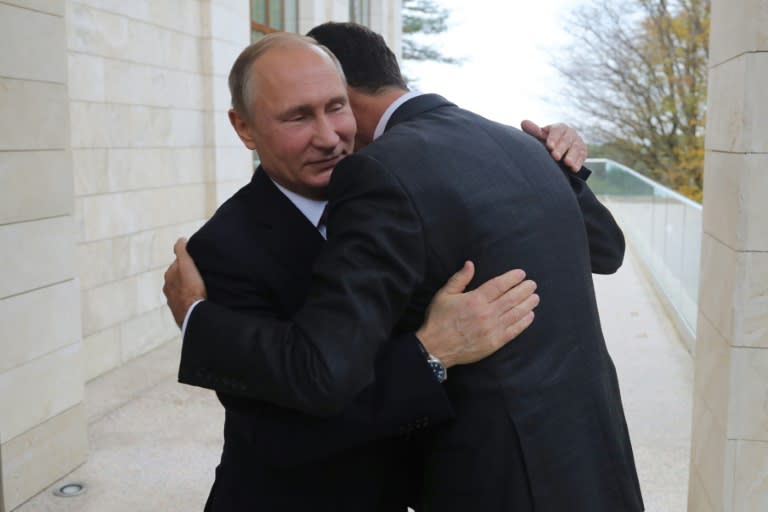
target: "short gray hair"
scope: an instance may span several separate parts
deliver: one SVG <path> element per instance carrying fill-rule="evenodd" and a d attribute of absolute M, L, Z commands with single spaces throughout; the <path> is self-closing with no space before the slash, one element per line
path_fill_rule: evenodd
<path fill-rule="evenodd" d="M 275 32 L 267 35 L 244 49 L 238 57 L 232 67 L 228 79 L 228 83 L 231 95 L 231 107 L 242 116 L 249 117 L 249 107 L 252 101 L 249 84 L 252 76 L 251 69 L 254 62 L 271 49 L 296 45 L 302 45 L 319 48 L 330 57 L 336 67 L 343 82 L 346 86 L 346 79 L 341 65 L 335 55 L 327 48 L 311 37 L 285 32 Z"/>

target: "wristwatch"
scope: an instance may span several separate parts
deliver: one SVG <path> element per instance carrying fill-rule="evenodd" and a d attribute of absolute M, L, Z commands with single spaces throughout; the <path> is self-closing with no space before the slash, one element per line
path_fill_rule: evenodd
<path fill-rule="evenodd" d="M 435 377 L 439 383 L 443 383 L 447 378 L 447 369 L 441 360 L 433 355 L 426 352 L 427 358 L 427 362 L 430 367 L 434 373 Z"/>

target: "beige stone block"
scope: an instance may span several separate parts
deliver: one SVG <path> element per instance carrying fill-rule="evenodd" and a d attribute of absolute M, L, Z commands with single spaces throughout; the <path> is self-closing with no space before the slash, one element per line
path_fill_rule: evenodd
<path fill-rule="evenodd" d="M 732 480 L 727 467 L 732 457 L 728 453 L 736 448 L 729 445 L 726 436 L 726 431 L 722 429 L 704 400 L 695 395 L 694 399 L 693 422 L 691 445 L 691 474 L 698 478 L 696 494 L 703 493 L 707 499 L 689 497 L 689 500 L 702 502 L 708 501 L 713 505 L 713 510 L 728 510 L 723 505 L 730 502 L 732 491 Z"/>
<path fill-rule="evenodd" d="M 212 71 L 215 76 L 226 77 L 229 73 L 233 64 L 245 46 L 236 42 L 223 41 L 215 39 L 211 41 L 212 55 Z"/>
<path fill-rule="evenodd" d="M 3 443 L 0 449 L 2 453 L 2 487 L 6 510 L 12 510 L 84 462 L 88 456 L 87 427 L 83 405 L 79 403 L 71 408 L 9 441 Z M 4 505 L 0 500 L 0 510 Z"/>
<path fill-rule="evenodd" d="M 7 371 L 78 341 L 80 337 L 80 326 L 79 295 L 75 282 L 71 280 L 63 283 L 0 300 L 0 360 L 0 373 Z"/>
<path fill-rule="evenodd" d="M 216 173 L 216 179 L 222 181 L 236 181 L 244 185 L 249 182 L 253 174 L 253 153 L 243 147 L 234 148 L 217 146 L 215 149 Z"/>
<path fill-rule="evenodd" d="M 3 262 L 2 279 L 0 279 L 0 298 L 5 297 L 71 279 L 75 271 L 74 255 L 75 249 L 74 243 L 75 235 L 71 216 L 66 216 L 34 221 L 0 226 L 0 245 L 3 249 Z"/>
<path fill-rule="evenodd" d="M 186 184 L 201 183 L 207 181 L 208 172 L 210 168 L 209 162 L 212 161 L 213 153 L 213 148 L 207 147 L 192 147 L 190 148 L 177 148 L 171 151 L 171 159 L 170 166 L 177 171 L 177 184 Z"/>
<path fill-rule="evenodd" d="M 105 83 L 105 98 L 107 103 L 115 103 L 165 107 L 169 106 L 171 88 L 169 82 L 168 75 L 173 71 L 132 62 L 119 61 L 110 59 L 105 62 L 106 78 Z M 137 84 L 142 84 L 138 88 Z"/>
<path fill-rule="evenodd" d="M 152 242 L 150 265 L 153 268 L 161 268 L 165 269 L 174 260 L 173 245 L 177 239 L 182 237 L 188 238 L 202 226 L 204 219 L 191 222 L 179 224 L 156 230 Z"/>
<path fill-rule="evenodd" d="M 136 311 L 141 314 L 157 309 L 165 305 L 166 301 L 162 291 L 163 281 L 163 275 L 166 269 L 160 268 L 143 273 L 138 276 L 136 281 L 137 289 L 137 302 Z"/>
<path fill-rule="evenodd" d="M 248 22 L 249 16 L 248 12 L 243 13 L 243 9 L 234 9 L 230 6 L 217 3 L 210 3 L 210 33 L 212 38 L 222 41 L 228 42 L 241 49 L 250 44 L 250 27 Z"/>
<path fill-rule="evenodd" d="M 696 332 L 696 342 L 694 358 L 694 392 L 697 397 L 704 402 L 711 413 L 712 420 L 717 422 L 720 430 L 725 431 L 728 425 L 729 399 L 731 395 L 731 357 L 732 349 L 727 340 L 722 337 L 703 314 L 699 314 Z"/>
<path fill-rule="evenodd" d="M 131 319 L 121 325 L 121 342 L 123 363 L 146 353 L 155 348 L 179 336 L 179 330 L 174 321 L 172 315 L 166 306 L 162 306 Z"/>
<path fill-rule="evenodd" d="M 764 0 L 731 0 L 727 2 L 713 2 L 711 15 L 710 52 L 710 61 L 714 66 L 739 55 L 749 52 L 768 50 L 768 7 Z"/>
<path fill-rule="evenodd" d="M 105 81 L 107 77 L 105 70 L 105 59 L 102 57 L 72 52 L 67 54 L 69 85 L 69 95 L 72 100 L 77 100 L 95 102 L 105 102 Z M 133 83 L 132 86 L 136 87 L 137 83 Z"/>
<path fill-rule="evenodd" d="M 128 41 L 129 36 L 128 31 L 129 20 L 124 17 L 93 8 L 81 2 L 67 2 L 67 45 L 70 52 L 76 52 L 99 56 L 109 57 L 122 55 L 128 60 L 135 60 L 130 58 L 132 54 Z"/>
<path fill-rule="evenodd" d="M 73 128 L 73 147 L 168 147 L 188 147 L 209 145 L 211 141 L 207 137 L 203 111 L 182 110 L 131 105 L 108 104 L 90 108 L 95 121 L 101 123 L 102 133 L 94 134 L 84 143 L 79 139 L 75 145 L 75 134 Z M 104 119 L 97 117 L 100 112 Z"/>
<path fill-rule="evenodd" d="M 108 192 L 110 191 L 107 161 L 108 149 L 96 149 L 84 148 L 84 149 L 72 149 L 72 163 L 76 196 L 82 196 Z"/>
<path fill-rule="evenodd" d="M 768 166 L 768 154 L 752 154 L 708 152 L 705 163 L 704 187 L 707 192 L 704 198 L 704 224 L 706 231 L 732 248 L 741 251 L 768 251 L 768 232 L 765 228 L 765 224 L 768 220 L 768 203 L 764 198 L 764 191 L 768 190 L 768 173 L 764 171 Z"/>
<path fill-rule="evenodd" d="M 61 16 L 64 15 L 65 9 L 65 0 L 3 0 L 4 3 L 44 13 L 52 14 Z"/>
<path fill-rule="evenodd" d="M 121 337 L 122 327 L 119 325 L 114 327 L 106 329 L 84 337 L 83 341 L 84 363 L 84 377 L 87 382 L 119 366 L 122 362 L 121 345 Z"/>
<path fill-rule="evenodd" d="M 702 237 L 702 246 L 699 297 L 699 309 L 723 337 L 728 340 L 733 339 L 734 312 L 736 296 L 736 290 L 739 282 L 738 259 L 738 253 L 706 233 Z"/>
<path fill-rule="evenodd" d="M 0 158 L 0 224 L 53 217 L 71 213 L 73 208 L 71 163 L 69 153 L 65 151 L 25 151 L 21 152 L 4 152 Z"/>
<path fill-rule="evenodd" d="M 63 348 L 8 371 L 0 373 L 0 439 L 9 440 L 44 422 L 81 402 L 83 398 L 83 374 L 81 346 L 79 342 Z"/>
<path fill-rule="evenodd" d="M 200 71 L 200 42 L 196 36 L 182 33 L 153 23 L 130 17 L 80 3 L 72 3 L 69 16 L 69 25 L 67 33 L 69 49 L 73 51 L 138 63 L 150 64 L 155 66 L 196 72 Z M 180 8 L 176 14 L 190 12 L 187 8 Z M 130 2 L 122 2 L 125 8 L 133 8 Z M 162 2 L 151 2 L 157 4 Z"/>
<path fill-rule="evenodd" d="M 761 53 L 748 53 L 728 61 L 711 69 L 709 82 L 706 139 L 706 149 L 718 151 L 745 153 L 768 153 L 768 137 L 764 137 L 768 130 L 768 102 L 764 101 L 766 87 L 768 86 L 768 52 Z"/>
<path fill-rule="evenodd" d="M 740 255 L 741 278 L 737 292 L 737 301 L 735 305 L 738 315 L 735 322 L 734 345 L 746 347 L 757 347 L 768 349 L 768 252 L 747 252 Z"/>
<path fill-rule="evenodd" d="M 711 503 L 710 499 L 704 486 L 699 476 L 695 471 L 691 471 L 688 493 L 688 499 L 687 512 L 715 512 L 716 510 Z"/>
<path fill-rule="evenodd" d="M 211 101 L 214 111 L 213 115 L 222 117 L 228 121 L 228 111 L 231 107 L 231 96 L 227 82 L 227 77 L 223 76 L 210 76 L 208 82 L 210 89 L 211 97 Z"/>
<path fill-rule="evenodd" d="M 66 128 L 69 123 L 66 85 L 60 84 L 0 78 L 0 110 L 3 114 L 0 118 L 0 150 L 34 150 L 63 149 L 68 146 L 68 132 Z"/>
<path fill-rule="evenodd" d="M 768 510 L 768 443 L 751 441 L 737 441 L 734 481 L 734 491 L 733 512 L 748 512 Z"/>
<path fill-rule="evenodd" d="M 82 242 L 77 245 L 77 252 L 78 274 L 81 286 L 83 290 L 88 290 L 111 281 L 113 281 L 126 276 L 126 274 L 121 274 L 118 269 L 114 252 L 115 239 L 106 239 L 90 242 Z"/>
<path fill-rule="evenodd" d="M 83 148 L 105 148 L 112 145 L 112 141 L 109 135 L 109 118 L 107 114 L 108 106 L 101 103 L 92 103 L 88 102 L 72 101 L 70 104 L 70 122 L 71 145 L 73 149 L 73 153 L 77 153 L 77 150 Z M 77 167 L 74 172 L 77 176 Z"/>
<path fill-rule="evenodd" d="M 3 76 L 10 78 L 34 80 L 49 82 L 66 83 L 66 62 L 63 49 L 65 40 L 65 31 L 63 17 L 51 15 L 0 3 L 0 46 L 3 50 L 0 54 L 0 66 Z"/>
<path fill-rule="evenodd" d="M 164 0 L 160 2 L 152 0 L 135 0 L 128 2 L 121 0 L 79 0 L 82 4 L 117 15 L 136 19 L 171 29 L 192 34 L 197 34 L 200 25 L 199 2 L 190 2 L 186 0 Z"/>
<path fill-rule="evenodd" d="M 214 127 L 215 145 L 219 147 L 238 148 L 247 151 L 245 147 L 235 131 L 232 127 L 226 115 L 215 115 L 213 119 Z"/>
<path fill-rule="evenodd" d="M 76 202 L 81 205 L 84 224 L 84 241 L 90 241 L 121 236 L 158 227 L 188 222 L 204 218 L 206 206 L 205 199 L 205 184 L 190 184 L 151 190 L 85 197 Z"/>
<path fill-rule="evenodd" d="M 82 314 L 83 336 L 87 337 L 94 333 L 116 325 L 136 315 L 137 294 L 136 277 L 134 276 L 82 291 Z"/>
<path fill-rule="evenodd" d="M 732 353 L 733 368 L 731 373 L 730 394 L 731 408 L 730 406 L 728 436 L 732 439 L 745 439 L 768 442 L 768 378 L 768 349 L 735 348 Z"/>
<path fill-rule="evenodd" d="M 106 150 L 74 150 L 76 194 L 82 196 L 173 186 L 184 184 L 203 183 L 206 179 L 206 154 L 214 150 L 201 147 L 187 148 L 114 148 Z"/>

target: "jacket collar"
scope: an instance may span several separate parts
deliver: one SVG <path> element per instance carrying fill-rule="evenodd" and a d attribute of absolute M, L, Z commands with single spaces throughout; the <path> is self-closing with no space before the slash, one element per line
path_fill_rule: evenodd
<path fill-rule="evenodd" d="M 399 123 L 406 121 L 425 112 L 444 106 L 456 106 L 444 98 L 436 94 L 423 94 L 408 100 L 395 111 L 386 126 L 387 130 Z"/>

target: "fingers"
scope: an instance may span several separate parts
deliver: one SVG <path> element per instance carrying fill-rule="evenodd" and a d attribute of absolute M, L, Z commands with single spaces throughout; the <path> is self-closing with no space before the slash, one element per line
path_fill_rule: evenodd
<path fill-rule="evenodd" d="M 509 289 L 495 300 L 493 304 L 495 314 L 502 315 L 510 310 L 519 306 L 525 301 L 533 296 L 537 288 L 537 284 L 531 280 L 527 280 Z"/>
<path fill-rule="evenodd" d="M 526 275 L 524 271 L 520 269 L 514 269 L 498 276 L 484 283 L 471 293 L 478 295 L 488 302 L 494 301 L 522 282 Z"/>
<path fill-rule="evenodd" d="M 587 157 L 588 152 L 586 144 L 575 129 L 563 123 L 557 123 L 544 128 L 549 128 L 549 134 L 547 138 L 547 146 L 551 153 L 554 159 L 560 161 L 573 171 L 578 172 L 583 165 Z"/>
<path fill-rule="evenodd" d="M 552 157 L 556 160 L 561 160 L 571 147 L 573 144 L 576 134 L 576 132 L 568 126 L 562 123 L 557 123 L 548 126 L 548 135 L 546 140 L 546 144 L 551 153 Z"/>
<path fill-rule="evenodd" d="M 523 120 L 521 123 L 521 127 L 523 131 L 544 142 L 547 138 L 547 132 L 542 128 L 532 121 L 528 120 Z"/>
<path fill-rule="evenodd" d="M 574 172 L 578 172 L 583 166 L 588 154 L 587 147 L 579 137 L 579 140 L 575 142 L 562 161 L 568 168 Z"/>
<path fill-rule="evenodd" d="M 473 278 L 475 270 L 474 265 L 471 261 L 466 261 L 463 267 L 459 271 L 452 275 L 443 287 L 438 293 L 462 293 Z"/>
<path fill-rule="evenodd" d="M 174 253 L 178 259 L 182 259 L 183 257 L 190 258 L 190 257 L 186 249 L 187 240 L 184 238 L 179 238 L 174 245 L 173 249 Z"/>
<path fill-rule="evenodd" d="M 507 343 L 514 339 L 518 336 L 526 329 L 532 324 L 536 314 L 532 311 L 530 311 L 522 318 L 516 322 L 506 328 L 506 335 L 508 340 Z"/>

